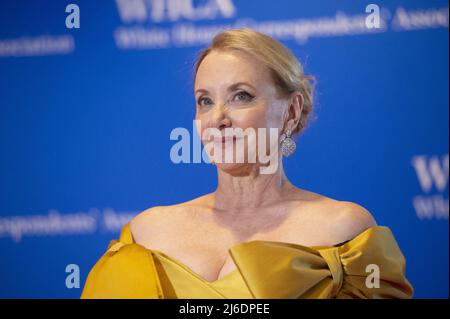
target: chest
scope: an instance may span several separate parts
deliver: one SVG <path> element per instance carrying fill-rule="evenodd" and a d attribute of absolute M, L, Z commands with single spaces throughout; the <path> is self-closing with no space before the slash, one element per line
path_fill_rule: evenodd
<path fill-rule="evenodd" d="M 162 252 L 172 260 L 188 268 L 194 273 L 205 281 L 212 282 L 219 280 L 237 270 L 236 265 L 230 253 L 230 248 L 240 243 L 256 240 L 264 240 L 293 243 L 310 246 L 321 244 L 318 236 L 305 230 L 302 232 L 289 230 L 289 227 L 280 227 L 271 229 L 264 232 L 245 232 L 241 230 L 232 231 L 223 228 L 210 226 L 203 229 L 199 225 L 196 231 L 172 233 L 167 233 L 166 240 L 154 240 L 145 244 L 149 249 L 155 249 Z"/>

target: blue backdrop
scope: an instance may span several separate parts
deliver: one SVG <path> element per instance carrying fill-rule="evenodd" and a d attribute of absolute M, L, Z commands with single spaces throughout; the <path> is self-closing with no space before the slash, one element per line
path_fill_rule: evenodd
<path fill-rule="evenodd" d="M 406 258 L 406 275 L 415 288 L 415 298 L 448 298 L 449 249 L 448 226 L 448 122 L 449 94 L 448 1 L 379 1 L 366 13 L 367 1 L 297 1 L 191 0 L 43 1 L 0 1 L 0 298 L 78 298 L 88 272 L 126 221 L 147 207 L 179 203 L 214 190 L 216 183 L 216 169 L 207 164 L 174 164 L 170 159 L 170 132 L 178 126 L 192 130 L 195 102 L 193 93 L 192 64 L 198 51 L 207 45 L 217 31 L 229 27 L 249 26 L 269 34 L 288 46 L 305 66 L 306 73 L 317 76 L 315 119 L 298 141 L 296 154 L 284 161 L 288 176 L 298 186 L 336 199 L 356 202 L 370 210 L 378 222 L 391 228 Z M 80 288 L 65 285 L 71 263 L 80 271 Z M 367 16 L 379 8 L 380 24 Z M 67 8 L 70 3 L 76 4 L 79 10 Z"/>

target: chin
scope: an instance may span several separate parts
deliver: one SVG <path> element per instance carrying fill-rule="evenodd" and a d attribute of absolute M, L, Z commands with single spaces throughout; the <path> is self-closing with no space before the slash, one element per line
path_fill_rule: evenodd
<path fill-rule="evenodd" d="M 255 168 L 255 163 L 217 163 L 215 164 L 217 168 L 217 169 L 222 171 L 233 176 L 246 176 L 250 174 Z"/>

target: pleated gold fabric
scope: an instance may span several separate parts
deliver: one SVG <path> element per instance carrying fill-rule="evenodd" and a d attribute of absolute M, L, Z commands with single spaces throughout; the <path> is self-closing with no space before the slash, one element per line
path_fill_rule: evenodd
<path fill-rule="evenodd" d="M 343 299 L 392 298 L 401 299 L 412 298 L 414 290 L 412 286 L 405 276 L 405 259 L 390 229 L 384 226 L 377 226 L 369 228 L 354 238 L 338 246 L 317 246 L 309 247 L 296 244 L 272 241 L 254 240 L 238 244 L 228 249 L 238 269 L 218 280 L 208 282 L 177 260 L 159 251 L 148 249 L 134 242 L 128 223 L 123 228 L 119 240 L 112 240 L 107 251 L 90 271 L 82 293 L 81 298 L 144 298 L 225 299 L 229 298 L 240 299 L 279 299 L 332 298 Z"/>

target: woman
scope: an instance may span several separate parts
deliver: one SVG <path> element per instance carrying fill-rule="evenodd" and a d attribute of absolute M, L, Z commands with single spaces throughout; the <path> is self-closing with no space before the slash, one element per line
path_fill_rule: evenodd
<path fill-rule="evenodd" d="M 219 153 L 237 145 L 237 138 L 214 137 L 214 151 L 209 153 L 214 159 L 218 174 L 218 187 L 214 192 L 187 202 L 167 207 L 153 207 L 141 213 L 124 226 L 119 240 L 111 242 L 108 250 L 90 272 L 81 298 L 412 298 L 413 288 L 405 277 L 405 260 L 389 228 L 377 225 L 374 219 L 366 209 L 355 203 L 335 200 L 294 186 L 285 175 L 281 159 L 296 150 L 293 135 L 298 134 L 306 127 L 313 105 L 311 78 L 304 75 L 302 67 L 293 54 L 279 42 L 265 35 L 250 29 L 236 29 L 222 32 L 214 37 L 211 47 L 201 52 L 195 67 L 195 87 L 197 128 L 204 143 L 211 142 L 211 136 L 203 133 L 213 128 L 223 133 L 228 129 L 276 129 L 277 135 L 276 146 L 282 152 L 268 153 L 280 160 L 270 174 L 260 169 L 267 166 L 259 152 L 256 161 L 249 161 L 249 154 L 243 162 L 223 160 L 225 152 Z M 244 136 L 246 150 L 260 139 Z M 270 138 L 266 138 L 256 147 L 271 146 Z"/>

